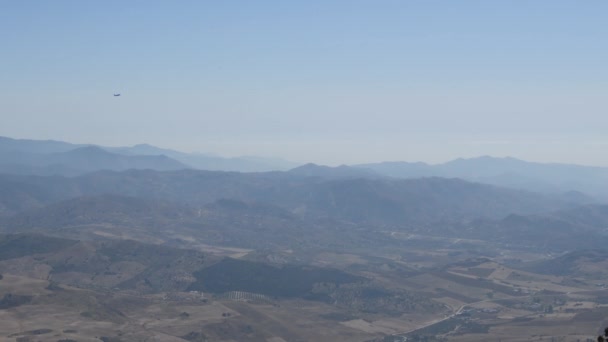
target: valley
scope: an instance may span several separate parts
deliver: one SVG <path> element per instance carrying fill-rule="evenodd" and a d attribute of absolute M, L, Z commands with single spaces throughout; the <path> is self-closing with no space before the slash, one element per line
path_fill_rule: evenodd
<path fill-rule="evenodd" d="M 608 67 L 608 1 L 349 1 L 0 1 L 0 342 L 608 342 Z"/>
<path fill-rule="evenodd" d="M 541 260 L 547 260 L 547 255 L 530 252 L 515 253 L 520 258 L 515 262 L 512 250 L 497 250 L 495 256 L 488 257 L 479 252 L 465 251 L 451 243 L 429 250 L 416 241 L 401 255 L 381 251 L 365 254 L 347 253 L 324 250 L 248 252 L 244 250 L 228 259 L 224 248 L 193 251 L 113 239 L 93 243 L 31 235 L 3 236 L 1 245 L 5 254 L 0 262 L 3 323 L 0 328 L 5 338 L 23 341 L 96 341 L 104 337 L 111 341 L 218 341 L 389 341 L 429 339 L 456 341 L 479 341 L 496 338 L 508 341 L 527 341 L 549 336 L 565 341 L 583 339 L 605 323 L 605 315 L 608 311 L 608 276 L 599 273 L 594 276 L 576 274 L 554 275 L 525 270 Z M 53 248 L 42 252 L 36 248 L 41 242 Z M 583 264 L 590 265 L 590 261 L 577 258 Z M 598 269 L 606 259 L 598 260 Z M 21 250 L 28 245 L 29 253 Z"/>
<path fill-rule="evenodd" d="M 529 341 L 550 339 L 554 341 L 588 341 L 608 322 L 608 253 L 603 250 L 608 241 L 608 205 L 589 196 L 530 191 L 440 177 L 402 179 L 386 177 L 348 167 L 328 168 L 307 165 L 290 171 L 246 173 L 196 170 L 102 170 L 70 176 L 0 174 L 0 339 L 10 341 L 114 341 L 329 341 Z"/>

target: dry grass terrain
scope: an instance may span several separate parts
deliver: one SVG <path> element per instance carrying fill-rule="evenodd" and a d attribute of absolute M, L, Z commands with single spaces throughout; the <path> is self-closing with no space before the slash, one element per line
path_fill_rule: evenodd
<path fill-rule="evenodd" d="M 210 293 L 192 293 L 185 290 L 150 291 L 137 287 L 111 289 L 121 277 L 133 276 L 147 267 L 142 261 L 118 261 L 107 266 L 111 275 L 98 275 L 95 283 L 81 281 L 91 277 L 77 272 L 68 274 L 54 272 L 51 265 L 60 258 L 75 258 L 79 255 L 95 256 L 96 246 L 76 243 L 56 253 L 24 256 L 0 262 L 0 297 L 5 305 L 0 310 L 0 338 L 4 341 L 138 341 L 368 341 L 385 338 L 397 340 L 401 335 L 415 340 L 421 335 L 451 341 L 531 341 L 554 337 L 556 341 L 577 341 L 592 337 L 608 316 L 608 291 L 597 285 L 608 280 L 546 275 L 521 270 L 487 258 L 456 260 L 447 264 L 443 262 L 451 250 L 431 252 L 431 267 L 421 268 L 417 260 L 410 261 L 392 255 L 371 257 L 349 253 L 321 252 L 305 256 L 313 264 L 345 270 L 372 280 L 372 288 L 410 294 L 409 300 L 419 304 L 392 314 L 376 309 L 373 301 L 361 306 L 352 291 L 328 301 L 271 297 L 262 301 L 254 299 L 261 296 L 222 296 Z M 207 246 L 206 251 L 220 255 L 247 256 L 246 250 Z M 429 299 L 436 307 L 424 306 Z"/>

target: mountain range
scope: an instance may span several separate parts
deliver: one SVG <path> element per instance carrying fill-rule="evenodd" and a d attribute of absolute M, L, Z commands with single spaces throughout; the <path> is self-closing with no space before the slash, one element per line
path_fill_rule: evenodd
<path fill-rule="evenodd" d="M 605 212 L 601 204 L 605 168 L 531 163 L 509 158 L 482 157 L 468 160 L 462 159 L 439 165 L 400 162 L 331 167 L 313 164 L 307 164 L 285 171 L 257 172 L 237 172 L 198 170 L 169 156 L 192 156 L 147 145 L 119 148 L 74 145 L 56 141 L 37 141 L 0 138 L 0 153 L 4 157 L 0 163 L 0 226 L 7 232 L 38 231 L 69 238 L 94 238 L 99 231 L 109 236 L 131 237 L 141 241 L 169 243 L 174 239 L 187 240 L 186 236 L 219 244 L 246 247 L 260 247 L 306 245 L 322 240 L 324 245 L 344 243 L 338 237 L 349 231 L 350 244 L 377 238 L 369 235 L 376 231 L 395 231 L 429 235 L 475 238 L 502 243 L 525 242 L 533 247 L 566 248 L 579 233 L 586 232 L 584 237 L 577 237 L 580 244 L 593 245 L 604 239 Z M 597 196 L 589 196 L 568 186 L 566 180 L 577 178 L 580 184 L 597 184 L 591 191 Z M 537 188 L 498 181 L 509 178 L 530 180 Z M 38 176 L 28 170 L 44 170 Z"/>
<path fill-rule="evenodd" d="M 0 175 L 0 230 L 11 233 L 36 232 L 69 238 L 94 239 L 101 237 L 126 238 L 153 243 L 188 245 L 195 241 L 257 249 L 276 247 L 291 248 L 306 246 L 360 246 L 374 242 L 379 246 L 395 244 L 377 233 L 394 231 L 427 235 L 461 237 L 550 249 L 583 244 L 595 245 L 604 241 L 604 223 L 608 222 L 608 212 L 586 198 L 542 194 L 470 182 L 458 179 L 432 178 L 408 179 L 326 179 L 281 172 L 261 173 L 246 173 L 188 170 L 172 171 L 131 170 L 122 172 L 102 171 L 75 177 L 59 177 Z"/>
<path fill-rule="evenodd" d="M 250 172 L 257 172 L 277 170 L 286 170 L 297 166 L 297 164 L 279 159 L 255 157 L 226 158 L 198 153 L 185 153 L 144 144 L 137 145 L 130 147 L 108 147 L 84 144 L 73 144 L 61 141 L 14 139 L 6 137 L 0 137 L 0 173 L 39 175 L 56 175 L 73 176 L 100 170 L 113 170 L 117 171 L 131 169 L 174 170 L 192 168 L 210 170 L 216 170 Z"/>
<path fill-rule="evenodd" d="M 253 172 L 286 171 L 295 175 L 335 180 L 363 178 L 371 179 L 392 178 L 408 179 L 426 177 L 459 178 L 469 181 L 550 194 L 567 193 L 574 197 L 586 194 L 604 201 L 608 199 L 608 168 L 554 163 L 538 163 L 525 161 L 510 157 L 498 158 L 487 156 L 465 159 L 461 158 L 440 164 L 431 164 L 401 161 L 348 165 L 334 167 L 312 164 L 300 165 L 277 158 L 246 157 L 228 158 L 198 153 L 186 153 L 145 144 L 141 144 L 128 147 L 109 147 L 78 144 L 49 140 L 29 140 L 0 137 L 0 173 L 11 174 L 48 176 L 52 175 L 75 176 L 102 170 L 122 171 L 130 169 L 148 169 L 160 171 L 191 169 L 218 171 Z"/>
<path fill-rule="evenodd" d="M 487 156 L 467 159 L 461 158 L 441 164 L 432 165 L 419 162 L 415 163 L 403 162 L 389 162 L 353 165 L 355 167 L 373 171 L 381 175 L 398 178 L 439 177 L 452 177 L 465 179 L 470 181 L 540 192 L 558 192 L 577 191 L 589 194 L 604 199 L 608 199 L 608 168 L 554 163 L 539 163 L 529 162 L 510 157 L 504 158 L 498 158 Z"/>
<path fill-rule="evenodd" d="M 271 334 L 252 339 L 253 334 L 287 313 L 289 330 L 279 327 L 281 341 L 336 340 L 332 338 L 298 338 L 290 332 L 303 317 L 317 316 L 303 327 L 309 337 L 311 328 L 327 324 L 329 331 L 361 325 L 366 328 L 388 320 L 409 319 L 391 330 L 375 330 L 357 341 L 396 341 L 389 334 L 415 336 L 422 331 L 408 326 L 439 329 L 449 323 L 447 332 L 468 325 L 475 334 L 490 329 L 468 317 L 494 315 L 493 311 L 476 311 L 475 304 L 500 304 L 501 313 L 518 312 L 523 319 L 548 312 L 531 298 L 544 298 L 558 306 L 557 298 L 602 289 L 608 257 L 602 250 L 608 242 L 608 205 L 601 204 L 602 168 L 527 163 L 523 161 L 485 157 L 436 165 L 401 163 L 329 166 L 307 164 L 281 171 L 243 172 L 196 169 L 197 156 L 146 145 L 118 148 L 0 139 L 0 308 L 23 313 L 13 327 L 0 335 L 36 341 L 37 335 L 75 342 L 77 334 L 100 337 L 105 341 L 142 341 L 124 333 L 127 321 L 132 332 L 159 326 L 159 313 L 167 323 L 161 334 L 174 341 L 241 340 L 270 341 Z M 94 332 L 63 328 L 72 322 L 99 322 L 101 329 Z M 65 319 L 39 327 L 37 312 Z M 594 197 L 580 191 L 582 185 L 596 184 Z M 215 327 L 220 320 L 226 324 L 242 319 L 241 325 Z M 500 183 L 506 179 L 531 181 L 530 187 L 521 182 Z M 601 311 L 588 313 L 588 317 L 603 317 Z M 206 324 L 198 312 L 211 318 Z M 604 303 L 601 292 L 594 301 Z M 577 184 L 564 181 L 580 177 Z M 408 317 L 419 317 L 414 326 Z M 110 332 L 109 321 L 117 325 Z"/>
<path fill-rule="evenodd" d="M 297 176 L 286 172 L 248 173 L 190 170 L 167 171 L 141 170 L 122 171 L 100 171 L 76 177 L 56 177 L 0 175 L 0 186 L 5 189 L 0 197 L 0 214 L 20 211 L 75 197 L 108 194 L 162 200 L 194 206 L 202 206 L 223 198 L 266 203 L 287 209 L 301 216 L 325 217 L 356 222 L 377 222 L 397 224 L 424 222 L 446 218 L 502 217 L 511 213 L 528 214 L 561 209 L 587 203 L 586 199 L 573 199 L 559 195 L 548 195 L 475 183 L 457 179 L 435 178 L 405 179 L 368 179 L 364 178 L 327 180 L 322 178 Z"/>

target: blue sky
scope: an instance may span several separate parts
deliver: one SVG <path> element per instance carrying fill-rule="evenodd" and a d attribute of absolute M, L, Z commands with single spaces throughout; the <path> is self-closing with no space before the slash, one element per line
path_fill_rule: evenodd
<path fill-rule="evenodd" d="M 112 145 L 129 145 L 143 142 L 188 151 L 211 152 L 226 155 L 259 155 L 332 164 L 392 160 L 440 162 L 454 158 L 482 155 L 512 156 L 530 160 L 567 162 L 608 166 L 608 24 L 608 1 L 383 1 L 56 1 L 0 1 L 0 135 L 21 138 L 52 139 Z M 123 94 L 119 99 L 112 96 L 115 91 Z"/>

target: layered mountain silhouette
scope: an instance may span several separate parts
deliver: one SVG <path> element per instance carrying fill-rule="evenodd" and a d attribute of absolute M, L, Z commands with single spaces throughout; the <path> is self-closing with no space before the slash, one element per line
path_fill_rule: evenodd
<path fill-rule="evenodd" d="M 210 170 L 215 170 L 249 172 L 258 172 L 276 170 L 286 170 L 298 165 L 293 163 L 279 159 L 252 157 L 227 158 L 197 153 L 186 153 L 145 144 L 136 145 L 131 147 L 107 147 L 91 145 L 75 144 L 51 140 L 37 140 L 15 139 L 0 136 L 0 173 L 26 174 L 37 175 L 61 175 L 72 176 L 99 170 L 115 170 L 138 169 L 171 170 L 190 168 Z"/>
<path fill-rule="evenodd" d="M 403 162 L 331 167 L 309 163 L 283 172 L 233 172 L 196 170 L 172 157 L 188 158 L 197 156 L 147 145 L 119 148 L 74 145 L 56 141 L 37 141 L 0 138 L 0 227 L 7 232 L 34 231 L 51 232 L 57 236 L 86 239 L 98 234 L 123 238 L 132 238 L 153 243 L 184 244 L 191 239 L 241 247 L 278 246 L 360 244 L 377 239 L 377 243 L 390 243 L 374 232 L 396 231 L 430 235 L 480 239 L 506 244 L 519 243 L 521 247 L 551 249 L 584 245 L 593 246 L 605 242 L 606 209 L 578 189 L 595 185 L 591 191 L 599 194 L 605 185 L 605 168 L 555 164 L 530 163 L 511 158 L 490 158 L 461 159 L 438 165 Z M 537 186 L 522 186 L 524 180 Z M 535 192 L 516 188 L 540 190 Z"/>
<path fill-rule="evenodd" d="M 466 159 L 460 158 L 446 163 L 433 165 L 419 162 L 388 162 L 332 167 L 314 164 L 299 165 L 281 159 L 250 157 L 227 158 L 206 154 L 181 152 L 157 147 L 147 144 L 141 144 L 129 147 L 108 147 L 67 143 L 63 141 L 14 139 L 0 136 L 0 173 L 27 175 L 57 175 L 74 176 L 93 171 L 105 170 L 150 169 L 162 171 L 188 168 L 217 171 L 254 172 L 287 171 L 296 175 L 328 179 L 379 178 L 389 177 L 396 178 L 412 178 L 431 177 L 460 178 L 470 181 L 546 193 L 561 193 L 570 192 L 570 196 L 583 196 L 581 192 L 603 200 L 608 200 L 608 168 L 554 163 L 535 163 L 512 158 L 497 158 L 486 156 Z"/>
<path fill-rule="evenodd" d="M 581 204 L 578 200 L 565 199 L 561 196 L 546 195 L 469 182 L 458 179 L 432 178 L 412 179 L 370 179 L 362 178 L 329 180 L 295 175 L 288 173 L 245 173 L 187 170 L 161 172 L 150 170 L 131 170 L 122 172 L 102 171 L 71 178 L 59 177 L 47 177 L 0 175 L 0 184 L 5 190 L 0 198 L 0 213 L 8 214 L 76 197 L 112 194 L 156 200 L 162 200 L 194 206 L 202 206 L 225 198 L 237 200 L 266 203 L 286 209 L 302 217 L 322 217 L 357 222 L 380 222 L 384 224 L 401 225 L 448 219 L 455 219 L 479 217 L 499 218 L 512 213 L 530 214 L 572 207 Z"/>
<path fill-rule="evenodd" d="M 343 165 L 332 167 L 310 163 L 309 163 L 295 168 L 288 171 L 290 173 L 296 175 L 310 177 L 315 177 L 327 179 L 342 179 L 365 178 L 386 178 L 373 170 Z"/>
<path fill-rule="evenodd" d="M 554 163 L 539 163 L 529 162 L 513 158 L 497 158 L 486 156 L 467 159 L 460 158 L 446 163 L 433 165 L 424 163 L 390 162 L 354 165 L 358 167 L 372 170 L 382 175 L 399 178 L 438 177 L 455 177 L 472 181 L 542 192 L 555 192 L 578 191 L 605 199 L 608 188 L 608 168 Z"/>
<path fill-rule="evenodd" d="M 46 153 L 22 151 L 5 148 L 0 148 L 0 172 L 5 173 L 43 175 L 63 175 L 72 176 L 100 170 L 113 170 L 118 171 L 132 169 L 152 169 L 161 171 L 168 170 L 175 170 L 188 168 L 188 166 L 164 155 L 123 155 L 109 152 L 99 147 L 93 146 L 85 146 L 66 151 Z M 63 147 L 65 145 L 58 143 L 51 143 L 55 146 Z M 36 150 L 36 148 L 29 148 L 29 150 Z"/>
<path fill-rule="evenodd" d="M 296 166 L 298 164 L 277 158 L 267 158 L 251 156 L 228 158 L 217 156 L 211 154 L 193 153 L 185 153 L 169 149 L 165 149 L 146 144 L 140 144 L 131 147 L 105 148 L 107 151 L 129 155 L 165 155 L 188 165 L 193 168 L 198 169 L 220 171 L 255 172 L 261 172 L 287 170 Z"/>
<path fill-rule="evenodd" d="M 350 246 L 363 243 L 380 247 L 393 245 L 396 240 L 378 239 L 376 231 L 380 229 L 438 236 L 476 239 L 533 250 L 561 251 L 582 248 L 598 248 L 608 243 L 608 235 L 605 230 L 608 225 L 608 205 L 586 205 L 550 212 L 531 214 L 521 214 L 521 208 L 511 207 L 513 211 L 519 210 L 520 214 L 509 214 L 502 217 L 475 219 L 476 215 L 467 212 L 479 206 L 479 202 L 470 198 L 458 207 L 450 209 L 454 202 L 423 199 L 411 209 L 373 198 L 356 207 L 357 202 L 340 204 L 341 199 L 324 211 L 318 210 L 301 215 L 298 207 L 232 199 L 219 199 L 210 203 L 197 205 L 118 195 L 105 194 L 77 197 L 26 210 L 0 219 L 0 231 L 12 233 L 35 232 L 70 238 L 93 240 L 101 238 L 118 238 L 188 247 L 191 240 L 230 246 L 250 248 L 290 248 L 298 246 Z M 457 190 L 455 185 L 430 184 L 447 192 Z M 497 193 L 481 189 L 479 201 Z M 519 201 L 523 198 L 515 195 L 510 200 Z M 321 201 L 320 207 L 329 204 Z M 441 195 L 436 193 L 427 196 Z"/>

